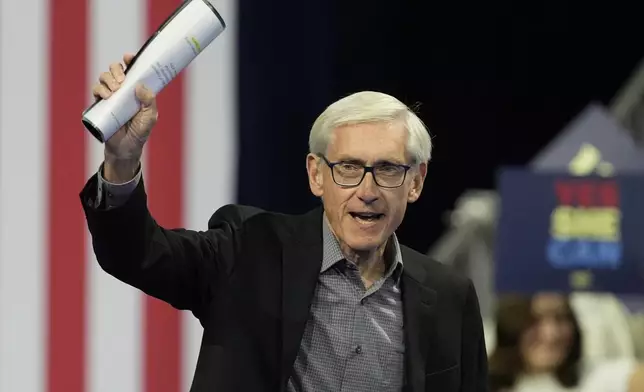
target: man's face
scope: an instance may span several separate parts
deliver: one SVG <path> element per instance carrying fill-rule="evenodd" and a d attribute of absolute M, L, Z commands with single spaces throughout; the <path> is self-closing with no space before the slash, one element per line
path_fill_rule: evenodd
<path fill-rule="evenodd" d="M 311 191 L 317 196 L 322 198 L 326 214 L 333 231 L 343 245 L 356 252 L 372 251 L 382 246 L 400 224 L 405 214 L 407 203 L 416 201 L 420 195 L 426 173 L 426 163 L 409 169 L 401 186 L 394 188 L 384 188 L 376 185 L 372 173 L 367 173 L 358 186 L 340 186 L 334 182 L 331 169 L 324 160 L 310 153 L 307 159 L 307 167 Z M 347 162 L 368 165 L 397 164 L 409 165 L 410 161 L 406 153 L 406 146 L 408 133 L 401 123 L 364 123 L 336 128 L 325 156 L 330 163 Z"/>

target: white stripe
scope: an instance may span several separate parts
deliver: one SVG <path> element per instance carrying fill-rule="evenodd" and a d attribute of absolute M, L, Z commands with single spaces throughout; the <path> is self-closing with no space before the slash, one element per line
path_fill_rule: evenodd
<path fill-rule="evenodd" d="M 226 22 L 227 28 L 190 66 L 187 71 L 186 117 L 186 132 L 184 176 L 184 188 L 187 192 L 184 207 L 186 228 L 205 230 L 210 215 L 218 208 L 225 204 L 233 202 L 236 192 L 236 166 L 237 162 L 236 139 L 237 135 L 236 112 L 236 52 L 237 0 L 218 0 L 212 2 Z M 184 391 L 188 391 L 193 375 L 203 330 L 197 320 L 189 313 L 184 313 L 183 378 Z"/>
<path fill-rule="evenodd" d="M 43 392 L 45 377 L 47 312 L 46 293 L 47 285 L 45 279 L 47 271 L 46 243 L 47 217 L 46 204 L 48 196 L 47 186 L 48 104 L 48 30 L 48 0 L 0 0 L 0 258 L 0 391 Z"/>
<path fill-rule="evenodd" d="M 142 296 L 139 291 L 117 280 L 106 273 L 98 266 L 90 242 L 88 242 L 88 278 L 89 284 L 87 349 L 88 353 L 86 392 L 138 392 L 142 390 L 143 352 L 142 325 Z M 122 55 L 127 52 L 136 52 L 143 42 L 145 23 L 145 0 L 90 0 L 89 22 L 91 38 L 89 55 L 88 96 L 100 73 L 108 70 L 109 64 L 122 60 Z M 103 145 L 91 137 L 87 131 L 88 153 L 88 178 L 95 173 L 103 159 Z"/>

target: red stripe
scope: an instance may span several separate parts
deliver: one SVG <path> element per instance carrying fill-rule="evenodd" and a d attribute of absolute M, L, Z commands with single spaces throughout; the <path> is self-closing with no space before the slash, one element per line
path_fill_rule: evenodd
<path fill-rule="evenodd" d="M 87 30 L 87 0 L 51 0 L 49 7 L 49 38 L 50 42 L 49 87 L 49 170 L 48 205 L 49 289 L 49 318 L 47 384 L 47 392 L 83 392 L 85 379 L 85 237 L 85 222 L 77 196 L 86 179 L 85 142 L 86 133 L 80 123 L 80 114 L 87 102 L 89 92 L 86 84 L 87 48 L 86 44 Z"/>
<path fill-rule="evenodd" d="M 158 101 L 160 116 L 146 150 L 147 167 L 146 174 L 146 186 L 149 196 L 149 207 L 156 220 L 165 227 L 181 227 L 183 223 L 182 215 L 183 165 L 183 139 L 182 135 L 184 110 L 184 85 L 181 73 L 159 94 Z M 180 313 L 168 305 L 150 297 L 146 297 L 145 304 L 144 333 L 145 339 L 144 392 L 179 392 L 181 376 L 181 324 Z M 147 0 L 148 20 L 148 33 L 152 34 L 175 9 L 181 4 L 181 0 Z"/>

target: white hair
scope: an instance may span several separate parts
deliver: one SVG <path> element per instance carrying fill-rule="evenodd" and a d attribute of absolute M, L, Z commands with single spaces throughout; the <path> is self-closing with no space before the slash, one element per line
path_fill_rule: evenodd
<path fill-rule="evenodd" d="M 394 97 L 380 92 L 362 91 L 345 97 L 333 103 L 324 110 L 315 121 L 310 132 L 309 141 L 309 149 L 311 153 L 322 155 L 326 153 L 333 134 L 333 130 L 339 127 L 354 124 L 383 122 L 390 123 L 401 122 L 408 132 L 407 153 L 411 158 L 413 164 L 426 163 L 431 159 L 432 143 L 428 130 L 420 118 L 406 105 Z"/>

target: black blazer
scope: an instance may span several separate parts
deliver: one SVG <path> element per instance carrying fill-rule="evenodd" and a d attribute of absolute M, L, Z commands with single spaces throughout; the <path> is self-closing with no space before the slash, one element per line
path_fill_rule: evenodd
<path fill-rule="evenodd" d="M 322 208 L 297 216 L 273 213 L 238 205 L 227 205 L 216 211 L 210 220 L 207 232 L 161 228 L 150 215 L 142 180 L 125 205 L 107 211 L 95 206 L 97 179 L 95 175 L 89 180 L 80 194 L 98 263 L 108 274 L 180 309 L 192 311 L 205 329 L 191 392 L 229 391 L 252 392 L 284 391 L 299 348 L 322 261 Z M 471 282 L 448 268 L 402 245 L 404 268 L 401 282 L 406 346 L 406 391 L 461 392 L 484 392 L 487 387 L 487 359 L 478 300 Z"/>

